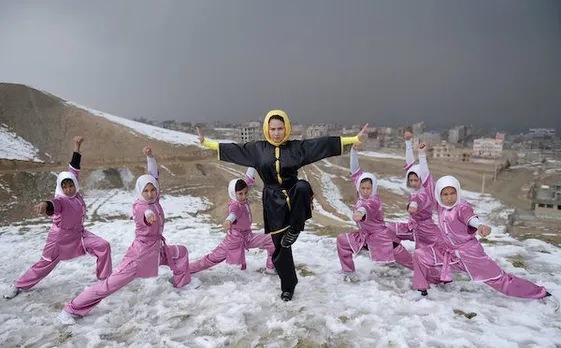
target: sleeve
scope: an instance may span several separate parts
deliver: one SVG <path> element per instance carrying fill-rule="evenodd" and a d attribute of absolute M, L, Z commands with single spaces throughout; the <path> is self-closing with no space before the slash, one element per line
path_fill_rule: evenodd
<path fill-rule="evenodd" d="M 147 217 L 154 214 L 154 212 L 152 210 L 148 209 L 144 212 L 144 217 L 147 218 L 149 218 Z"/>
<path fill-rule="evenodd" d="M 381 204 L 379 200 L 380 199 L 375 198 L 364 201 L 357 209 L 357 211 L 364 211 L 365 216 L 364 216 L 363 220 L 367 220 L 372 217 L 376 216 L 376 212 L 380 209 Z"/>
<path fill-rule="evenodd" d="M 355 149 L 351 149 L 350 154 L 350 170 L 351 174 L 355 173 L 356 171 L 360 169 L 358 155 L 357 151 Z"/>
<path fill-rule="evenodd" d="M 420 153 L 419 156 L 419 169 L 420 173 L 419 173 L 423 181 L 422 184 L 423 184 L 428 180 L 430 172 L 428 166 L 427 160 L 426 153 Z"/>
<path fill-rule="evenodd" d="M 55 214 L 55 207 L 52 201 L 45 201 L 45 202 L 47 205 L 46 211 L 46 215 L 51 216 Z M 58 212 L 62 211 L 60 210 L 61 206 L 59 203 L 59 208 Z"/>
<path fill-rule="evenodd" d="M 153 176 L 158 180 L 159 180 L 159 171 L 157 165 L 157 163 L 155 157 L 151 156 L 148 156 L 147 159 L 147 173 Z"/>
<path fill-rule="evenodd" d="M 217 142 L 211 141 L 206 138 L 205 138 L 202 144 L 200 144 L 209 149 L 218 151 L 219 149 L 219 143 Z"/>
<path fill-rule="evenodd" d="M 468 232 L 471 233 L 475 233 L 477 230 L 477 228 L 472 226 L 469 222 L 473 219 L 478 217 L 477 216 L 472 207 L 467 203 L 466 203 L 459 207 L 458 216 L 459 220 L 467 226 L 468 226 Z"/>
<path fill-rule="evenodd" d="M 483 224 L 483 223 L 477 216 L 473 216 L 468 222 L 468 224 L 472 227 L 476 228 L 477 229 L 479 225 Z"/>
<path fill-rule="evenodd" d="M 231 221 L 233 223 L 236 221 L 237 217 L 239 214 L 240 204 L 230 203 L 228 207 L 228 214 L 227 219 Z M 233 220 L 230 220 L 231 217 L 233 217 Z"/>
<path fill-rule="evenodd" d="M 257 147 L 257 142 L 248 142 L 244 144 L 228 143 L 220 143 L 218 149 L 218 158 L 219 160 L 236 164 L 248 167 L 256 167 L 256 158 L 258 154 Z"/>
<path fill-rule="evenodd" d="M 406 152 L 405 153 L 406 166 L 408 166 L 414 162 L 415 162 L 415 160 L 413 150 L 412 140 L 406 140 L 405 143 Z"/>
<path fill-rule="evenodd" d="M 249 187 L 253 186 L 253 185 L 255 181 L 255 169 L 251 167 L 248 167 L 248 168 L 245 175 L 245 180 L 247 184 Z"/>
<path fill-rule="evenodd" d="M 138 226 L 150 226 L 146 220 L 146 216 L 149 210 L 141 211 L 141 209 L 135 207 L 134 209 L 133 207 L 133 219 L 138 228 Z M 141 230 L 137 230 L 136 234 L 142 234 Z"/>
<path fill-rule="evenodd" d="M 356 211 L 360 212 L 361 214 L 366 215 L 367 213 L 366 208 L 364 207 L 359 207 Z"/>
<path fill-rule="evenodd" d="M 226 220 L 228 220 L 233 223 L 237 220 L 237 217 L 235 213 L 233 212 L 231 212 L 226 218 Z"/>
<path fill-rule="evenodd" d="M 344 145 L 343 137 L 318 137 L 320 138 L 309 139 L 300 141 L 296 140 L 292 142 L 298 144 L 300 157 L 299 161 L 300 167 L 313 163 L 328 157 L 337 156 L 342 154 Z"/>
<path fill-rule="evenodd" d="M 75 176 L 78 181 L 80 180 L 80 172 L 81 154 L 77 152 L 73 152 L 72 158 L 69 164 L 69 172 L 70 172 Z"/>

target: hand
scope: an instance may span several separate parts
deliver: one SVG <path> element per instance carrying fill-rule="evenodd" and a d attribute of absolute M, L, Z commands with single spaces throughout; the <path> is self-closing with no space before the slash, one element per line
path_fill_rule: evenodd
<path fill-rule="evenodd" d="M 477 232 L 483 237 L 484 237 L 488 236 L 491 232 L 491 228 L 488 226 L 481 224 L 480 224 L 477 229 Z"/>
<path fill-rule="evenodd" d="M 407 130 L 404 133 L 404 139 L 407 140 L 411 140 L 413 137 L 413 133 Z"/>
<path fill-rule="evenodd" d="M 224 229 L 229 230 L 230 230 L 232 226 L 232 222 L 230 220 L 226 219 L 223 223 L 222 225 Z"/>
<path fill-rule="evenodd" d="M 74 144 L 74 152 L 79 152 L 80 150 L 81 144 L 83 143 L 83 139 L 84 140 L 82 136 L 76 136 L 73 138 Z"/>
<path fill-rule="evenodd" d="M 197 129 L 198 137 L 201 144 L 204 142 L 205 138 L 202 132 L 199 127 L 195 128 Z"/>
<path fill-rule="evenodd" d="M 409 214 L 413 214 L 417 213 L 418 209 L 417 207 L 409 206 L 408 209 L 407 208 Z"/>
<path fill-rule="evenodd" d="M 357 222 L 362 220 L 362 219 L 364 215 L 365 214 L 361 214 L 363 213 L 359 211 L 355 211 L 353 214 L 353 220 Z"/>
<path fill-rule="evenodd" d="M 143 154 L 148 157 L 152 157 L 153 156 L 151 147 L 149 146 L 145 146 L 142 150 Z"/>
<path fill-rule="evenodd" d="M 354 143 L 352 146 L 352 148 L 356 151 L 361 151 L 362 149 L 362 142 L 357 142 L 359 143 Z"/>
<path fill-rule="evenodd" d="M 428 147 L 423 143 L 420 143 L 418 149 L 419 153 L 426 153 Z"/>
<path fill-rule="evenodd" d="M 358 138 L 360 142 L 365 142 L 368 138 L 368 123 L 366 123 L 361 130 L 357 135 Z"/>
<path fill-rule="evenodd" d="M 151 225 L 152 224 L 156 222 L 157 220 L 157 218 L 155 214 L 154 213 L 150 213 L 146 218 L 147 223 Z"/>
<path fill-rule="evenodd" d="M 34 206 L 34 211 L 39 214 L 45 214 L 47 209 L 47 204 L 46 202 L 42 202 Z"/>

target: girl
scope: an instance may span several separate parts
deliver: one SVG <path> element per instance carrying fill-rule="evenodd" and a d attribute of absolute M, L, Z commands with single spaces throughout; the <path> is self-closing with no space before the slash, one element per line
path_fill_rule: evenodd
<path fill-rule="evenodd" d="M 272 260 L 272 255 L 274 251 L 274 245 L 270 235 L 264 234 L 256 234 L 251 231 L 252 216 L 250 206 L 248 200 L 248 190 L 254 183 L 254 168 L 248 168 L 244 179 L 237 179 L 231 180 L 228 186 L 228 190 L 231 200 L 228 206 L 228 212 L 229 214 L 223 224 L 224 228 L 228 231 L 226 238 L 210 253 L 206 255 L 201 259 L 190 264 L 190 273 L 196 273 L 214 266 L 225 260 L 229 264 L 241 264 L 241 269 L 246 270 L 245 251 L 251 248 L 267 249 L 266 273 L 276 275 Z"/>
<path fill-rule="evenodd" d="M 397 238 L 415 240 L 415 249 L 426 247 L 433 246 L 440 235 L 439 227 L 435 223 L 432 218 L 434 203 L 434 180 L 428 169 L 426 154 L 427 148 L 425 144 L 419 144 L 419 164 L 415 166 L 412 144 L 412 140 L 413 134 L 407 131 L 403 134 L 406 141 L 406 185 L 410 191 L 409 202 L 407 208 L 410 217 L 408 223 L 398 223 L 388 226 L 396 230 Z"/>
<path fill-rule="evenodd" d="M 413 266 L 411 254 L 400 244 L 391 230 L 386 227 L 380 198 L 376 195 L 377 189 L 377 178 L 371 173 L 364 172 L 359 166 L 358 157 L 355 146 L 352 147 L 350 157 L 351 176 L 355 185 L 358 196 L 353 215 L 353 220 L 357 223 L 359 230 L 354 232 L 339 234 L 337 238 L 337 251 L 344 274 L 344 281 L 358 282 L 359 278 L 355 271 L 353 256 L 362 250 L 366 246 L 370 252 L 371 259 L 378 262 L 396 262 L 412 270 Z"/>
<path fill-rule="evenodd" d="M 310 185 L 307 181 L 298 179 L 298 169 L 305 165 L 313 163 L 327 157 L 342 155 L 343 146 L 366 140 L 367 136 L 367 125 L 354 137 L 324 137 L 302 140 L 289 140 L 291 129 L 290 121 L 286 113 L 281 110 L 271 110 L 266 114 L 263 126 L 265 141 L 254 141 L 242 144 L 212 142 L 205 138 L 198 128 L 199 138 L 203 146 L 218 151 L 219 160 L 255 168 L 264 183 L 263 196 L 263 215 L 265 234 L 271 234 L 275 248 L 273 256 L 273 263 L 281 281 L 281 299 L 288 302 L 292 299 L 298 280 L 295 269 L 291 246 L 297 239 L 300 232 L 304 229 L 305 221 L 311 218 L 311 204 L 312 190 Z"/>
<path fill-rule="evenodd" d="M 468 202 L 462 199 L 460 184 L 457 179 L 451 176 L 444 176 L 437 181 L 434 194 L 436 198 L 441 235 L 435 246 L 417 249 L 414 253 L 414 268 L 413 287 L 419 291 L 415 299 L 420 299 L 426 297 L 430 282 L 444 282 L 452 280 L 452 270 L 466 272 L 472 280 L 483 282 L 505 295 L 523 298 L 543 299 L 553 304 L 554 310 L 559 310 L 559 302 L 543 287 L 504 272 L 485 252 L 475 234 L 479 233 L 483 238 L 491 233 L 491 228 L 481 222 Z"/>
<path fill-rule="evenodd" d="M 83 222 L 86 211 L 86 206 L 82 197 L 79 192 L 80 163 L 81 159 L 80 149 L 83 139 L 80 135 L 74 139 L 74 150 L 69 167 L 69 171 L 58 174 L 54 200 L 38 203 L 34 208 L 36 212 L 52 216 L 53 224 L 48 234 L 47 241 L 42 253 L 41 259 L 30 268 L 17 280 L 3 296 L 8 300 L 18 295 L 21 290 L 28 290 L 37 284 L 51 272 L 60 261 L 73 259 L 87 253 L 97 257 L 96 275 L 98 279 L 104 279 L 108 277 L 112 270 L 111 250 L 110 245 L 107 241 L 84 229 Z"/>
<path fill-rule="evenodd" d="M 83 316 L 90 312 L 97 304 L 129 283 L 136 278 L 145 278 L 158 276 L 158 265 L 168 265 L 174 273 L 171 282 L 176 289 L 191 283 L 191 276 L 189 270 L 188 249 L 183 245 L 167 245 L 163 236 L 164 220 L 164 212 L 159 202 L 160 196 L 159 174 L 156 162 L 150 147 L 144 147 L 143 152 L 147 157 L 147 169 L 149 174 L 140 176 L 136 182 L 137 201 L 133 204 L 133 217 L 136 227 L 136 237 L 120 264 L 106 280 L 86 289 L 72 301 L 65 306 L 58 316 L 58 320 L 65 325 L 75 324 L 72 315 Z M 197 287 L 201 283 L 193 279 L 191 287 Z"/>

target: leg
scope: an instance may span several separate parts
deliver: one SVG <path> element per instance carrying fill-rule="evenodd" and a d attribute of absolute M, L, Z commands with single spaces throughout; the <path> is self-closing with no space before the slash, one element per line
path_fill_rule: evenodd
<path fill-rule="evenodd" d="M 83 245 L 86 252 L 93 255 L 97 258 L 97 263 L 96 274 L 98 279 L 102 280 L 107 278 L 111 274 L 112 270 L 111 248 L 109 243 L 102 238 L 88 231 L 84 231 L 83 238 Z"/>
<path fill-rule="evenodd" d="M 83 291 L 83 292 L 65 306 L 64 310 L 71 314 L 83 316 L 90 312 L 96 305 L 104 299 L 122 288 L 136 278 L 136 262 L 131 262 L 121 269 L 118 267 L 108 278 L 101 282 L 99 282 Z"/>
<path fill-rule="evenodd" d="M 545 297 L 547 293 L 544 287 L 539 286 L 529 281 L 504 272 L 500 278 L 493 280 L 486 281 L 485 283 L 500 292 L 508 296 L 523 298 L 541 299 Z"/>
<path fill-rule="evenodd" d="M 291 210 L 290 208 L 289 225 L 296 231 L 301 231 L 304 229 L 305 221 L 312 217 L 311 207 L 312 189 L 309 183 L 304 180 L 298 180 L 294 186 L 290 189 L 288 193 L 290 200 Z"/>
<path fill-rule="evenodd" d="M 417 290 L 424 291 L 428 290 L 430 281 L 432 284 L 437 276 L 439 279 L 440 272 L 437 270 L 439 267 L 435 265 L 433 250 L 432 248 L 422 248 L 416 249 L 413 253 L 413 288 Z"/>
<path fill-rule="evenodd" d="M 281 290 L 283 293 L 289 293 L 290 295 L 288 300 L 291 300 L 295 287 L 298 282 L 297 275 L 295 269 L 293 257 L 291 248 L 283 248 L 281 245 L 281 240 L 284 233 L 280 232 L 271 236 L 275 247 L 275 250 L 273 254 L 273 263 L 278 273 L 278 275 L 281 281 Z"/>
<path fill-rule="evenodd" d="M 223 241 L 213 250 L 208 254 L 207 254 L 200 259 L 194 262 L 189 265 L 189 271 L 191 274 L 199 272 L 214 266 L 226 260 L 227 251 Z"/>
<path fill-rule="evenodd" d="M 186 247 L 182 245 L 170 245 L 165 247 L 165 248 L 169 249 L 165 253 L 163 249 L 159 252 L 161 253 L 160 261 L 160 265 L 168 265 L 172 269 L 173 273 L 173 283 L 172 283 L 175 288 L 180 288 L 191 282 L 191 276 L 189 268 L 189 264 L 188 251 Z M 168 260 L 168 256 L 170 256 L 171 260 Z"/>
<path fill-rule="evenodd" d="M 394 242 L 393 245 L 394 256 L 397 263 L 407 268 L 412 270 L 413 268 L 413 259 L 411 253 L 408 251 L 399 243 Z"/>
<path fill-rule="evenodd" d="M 355 266 L 353 258 L 353 251 L 350 244 L 348 239 L 353 233 L 342 233 L 337 236 L 337 251 L 340 262 L 344 273 L 351 273 L 355 272 Z"/>
<path fill-rule="evenodd" d="M 248 244 L 248 248 L 258 248 L 267 250 L 267 254 L 266 269 L 273 269 L 274 267 L 272 260 L 273 255 L 275 248 L 271 235 L 267 234 L 258 234 L 252 233 Z"/>
<path fill-rule="evenodd" d="M 20 289 L 27 290 L 33 287 L 49 274 L 56 266 L 60 261 L 58 256 L 51 261 L 48 261 L 43 258 L 33 265 L 15 282 L 15 286 Z"/>

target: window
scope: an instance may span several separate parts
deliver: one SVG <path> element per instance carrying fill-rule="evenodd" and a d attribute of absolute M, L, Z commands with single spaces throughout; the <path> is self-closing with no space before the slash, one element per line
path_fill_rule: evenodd
<path fill-rule="evenodd" d="M 545 207 L 545 204 L 541 203 L 540 204 L 539 202 L 538 207 L 543 208 Z"/>
<path fill-rule="evenodd" d="M 553 205 L 551 204 L 547 204 L 546 207 L 550 209 L 553 209 Z"/>

